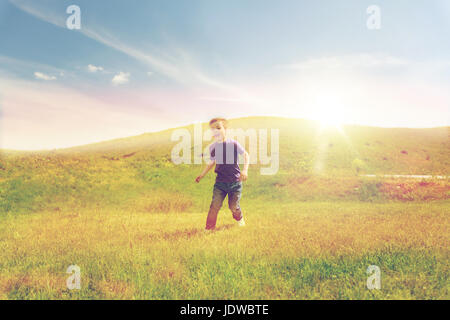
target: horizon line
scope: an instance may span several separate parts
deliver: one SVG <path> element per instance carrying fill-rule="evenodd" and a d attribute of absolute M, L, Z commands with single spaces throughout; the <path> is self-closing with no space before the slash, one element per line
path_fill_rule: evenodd
<path fill-rule="evenodd" d="M 6 148 L 0 147 L 0 152 L 51 152 L 58 151 L 104 143 L 110 142 L 123 139 L 127 139 L 147 134 L 154 134 L 159 133 L 170 130 L 174 130 L 194 125 L 199 123 L 203 125 L 208 123 L 206 122 L 200 122 L 192 122 L 182 125 L 174 127 L 170 127 L 165 129 L 152 131 L 146 131 L 139 134 L 108 139 L 106 140 L 94 141 L 83 144 L 79 144 L 68 146 L 50 148 L 34 149 L 16 149 Z M 396 126 L 378 126 L 358 124 L 346 124 L 344 123 L 339 126 L 342 127 L 364 127 L 368 128 L 391 129 L 419 130 L 424 129 L 432 130 L 433 129 L 446 128 L 450 128 L 450 124 L 446 125 L 431 127 L 418 127 Z M 275 118 L 287 120 L 299 120 L 311 122 L 315 122 L 320 124 L 320 120 L 306 118 L 302 118 L 279 116 L 274 116 L 262 115 L 260 116 L 249 116 L 233 118 L 227 118 L 228 121 L 232 121 L 244 119 L 257 118 Z"/>

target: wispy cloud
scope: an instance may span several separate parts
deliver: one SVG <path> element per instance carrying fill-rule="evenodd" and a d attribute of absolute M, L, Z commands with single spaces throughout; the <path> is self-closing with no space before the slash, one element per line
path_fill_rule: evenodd
<path fill-rule="evenodd" d="M 123 53 L 147 65 L 159 73 L 168 77 L 178 82 L 189 86 L 198 84 L 208 86 L 230 92 L 243 94 L 241 89 L 213 78 L 203 72 L 193 61 L 187 52 L 180 48 L 176 48 L 177 55 L 173 57 L 163 59 L 152 54 L 126 44 L 105 31 L 96 31 L 85 27 L 80 30 L 83 34 L 107 46 Z"/>
<path fill-rule="evenodd" d="M 325 57 L 308 59 L 295 63 L 278 66 L 283 68 L 303 70 L 318 69 L 344 69 L 366 68 L 389 67 L 400 67 L 410 65 L 409 61 L 388 55 L 380 54 L 375 54 L 362 53 L 358 54 L 338 56 L 329 56 Z"/>
<path fill-rule="evenodd" d="M 30 72 L 30 69 L 34 70 L 38 69 L 41 72 L 49 74 L 59 74 L 61 77 L 67 74 L 66 70 L 65 70 L 44 64 L 33 61 L 28 61 L 11 57 L 3 56 L 0 55 L 0 67 L 4 72 L 2 66 L 6 66 L 11 67 L 15 70 L 19 70 L 22 72 Z"/>
<path fill-rule="evenodd" d="M 124 43 L 105 30 L 98 28 L 95 30 L 87 26 L 83 25 L 79 31 L 84 35 L 96 41 L 125 54 L 147 65 L 157 72 L 185 85 L 192 85 L 199 84 L 209 86 L 237 94 L 243 94 L 242 89 L 233 86 L 211 77 L 202 71 L 193 61 L 189 54 L 181 48 L 175 48 L 176 56 L 169 58 L 161 58 L 154 54 L 139 49 Z M 25 0 L 8 0 L 18 8 L 42 20 L 55 25 L 59 27 L 66 28 L 65 21 L 61 16 L 42 8 L 37 5 L 35 1 Z"/>
<path fill-rule="evenodd" d="M 18 79 L 0 76 L 0 82 L 2 105 L 0 148 L 25 149 L 36 149 L 72 146 L 139 134 L 153 130 L 162 130 L 168 127 L 173 114 L 164 110 L 156 112 L 152 104 L 148 103 L 148 97 L 125 93 L 95 96 L 84 93 L 71 87 L 67 87 L 56 81 L 45 83 L 38 81 Z M 121 107 L 131 101 L 132 106 L 126 109 Z M 181 104 L 178 100 L 172 104 Z"/>
<path fill-rule="evenodd" d="M 245 97 L 226 97 L 218 96 L 216 97 L 200 97 L 199 100 L 206 101 L 216 102 L 231 103 L 249 104 L 256 103 L 263 103 L 262 99 L 257 99 Z"/>
<path fill-rule="evenodd" d="M 130 74 L 131 73 L 120 72 L 114 76 L 111 81 L 113 85 L 118 85 L 125 84 L 129 82 Z"/>
<path fill-rule="evenodd" d="M 47 75 L 47 74 L 40 72 L 35 72 L 34 75 L 36 79 L 48 81 L 56 80 L 57 79 L 56 76 Z"/>
<path fill-rule="evenodd" d="M 25 12 L 38 18 L 42 20 L 60 27 L 65 27 L 65 21 L 64 16 L 60 15 L 50 15 L 48 14 L 43 12 L 43 11 L 36 7 L 35 2 L 33 2 L 25 0 L 9 0 L 9 2 Z"/>

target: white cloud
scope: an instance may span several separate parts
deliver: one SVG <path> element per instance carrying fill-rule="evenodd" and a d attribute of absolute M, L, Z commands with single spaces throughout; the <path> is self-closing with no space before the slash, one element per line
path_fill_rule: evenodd
<path fill-rule="evenodd" d="M 98 71 L 103 71 L 104 69 L 104 68 L 100 66 L 96 66 L 91 64 L 89 64 L 87 68 L 88 68 L 88 71 L 92 73 L 96 73 Z"/>
<path fill-rule="evenodd" d="M 41 72 L 35 72 L 34 75 L 36 79 L 37 79 L 48 81 L 55 80 L 58 79 L 54 76 L 51 76 L 43 73 Z"/>
<path fill-rule="evenodd" d="M 84 35 L 96 41 L 125 54 L 137 60 L 146 64 L 157 72 L 186 85 L 197 84 L 206 85 L 211 87 L 220 89 L 236 95 L 243 95 L 248 94 L 240 88 L 213 78 L 203 72 L 193 61 L 192 57 L 181 48 L 172 48 L 176 54 L 175 56 L 163 58 L 156 55 L 125 44 L 103 29 L 99 32 L 85 26 L 79 30 Z M 36 1 L 26 0 L 8 0 L 18 8 L 42 20 L 62 28 L 66 28 L 64 17 L 49 8 L 42 9 L 42 6 L 36 5 Z"/>
<path fill-rule="evenodd" d="M 58 74 L 66 72 L 64 69 L 57 68 L 49 65 L 39 63 L 35 61 L 24 60 L 11 57 L 5 56 L 0 55 L 0 64 L 8 65 L 9 66 L 13 66 L 14 68 L 24 72 L 29 71 L 29 69 L 34 70 L 38 69 L 46 73 Z"/>
<path fill-rule="evenodd" d="M 111 81 L 114 85 L 118 85 L 125 84 L 129 82 L 130 73 L 120 72 L 114 76 Z"/>
<path fill-rule="evenodd" d="M 150 77 L 153 76 L 154 73 L 150 71 L 148 73 L 147 71 L 147 75 Z"/>
<path fill-rule="evenodd" d="M 285 68 L 304 70 L 316 69 L 320 68 L 321 69 L 364 68 L 389 67 L 396 67 L 407 66 L 409 62 L 400 58 L 382 54 L 372 54 L 360 53 L 362 54 L 357 54 L 338 56 L 323 57 L 319 58 L 308 59 L 300 62 L 281 66 Z"/>

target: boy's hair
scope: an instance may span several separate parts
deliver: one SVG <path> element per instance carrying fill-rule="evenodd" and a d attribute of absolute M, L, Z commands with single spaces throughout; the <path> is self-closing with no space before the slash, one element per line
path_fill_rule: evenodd
<path fill-rule="evenodd" d="M 222 118 L 214 118 L 209 121 L 209 126 L 210 126 L 215 123 L 217 122 L 221 122 L 223 126 L 226 130 L 227 126 L 227 124 L 228 124 L 226 119 Z"/>

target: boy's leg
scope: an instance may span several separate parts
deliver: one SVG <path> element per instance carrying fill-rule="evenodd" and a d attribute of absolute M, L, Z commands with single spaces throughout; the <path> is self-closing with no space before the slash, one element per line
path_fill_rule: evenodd
<path fill-rule="evenodd" d="M 236 221 L 240 221 L 243 217 L 243 215 L 239 204 L 242 192 L 242 183 L 240 182 L 231 188 L 231 189 L 228 193 L 228 202 L 230 210 L 232 211 L 233 217 Z"/>
<path fill-rule="evenodd" d="M 217 216 L 220 209 L 222 205 L 223 201 L 227 194 L 226 192 L 217 187 L 216 183 L 214 186 L 213 192 L 213 196 L 212 200 L 208 214 L 206 224 L 206 228 L 207 230 L 214 229 L 216 225 Z"/>

